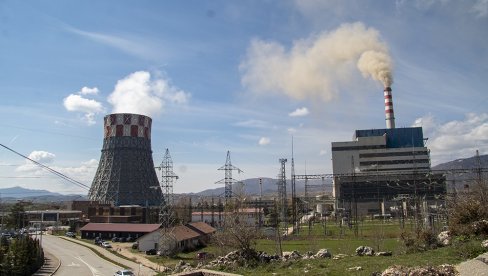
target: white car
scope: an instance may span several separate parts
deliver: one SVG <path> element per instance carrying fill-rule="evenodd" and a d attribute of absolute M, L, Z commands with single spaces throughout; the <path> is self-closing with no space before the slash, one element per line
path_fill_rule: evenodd
<path fill-rule="evenodd" d="M 105 248 L 112 248 L 111 244 L 108 242 L 102 242 L 101 246 Z"/>
<path fill-rule="evenodd" d="M 128 270 L 121 270 L 117 271 L 114 275 L 115 276 L 127 276 L 127 275 L 131 276 L 135 275 L 132 271 Z"/>

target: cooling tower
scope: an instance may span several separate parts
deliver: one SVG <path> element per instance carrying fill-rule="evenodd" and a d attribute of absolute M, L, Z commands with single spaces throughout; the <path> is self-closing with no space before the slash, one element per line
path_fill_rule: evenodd
<path fill-rule="evenodd" d="M 393 108 L 393 104 L 391 91 L 392 91 L 390 87 L 386 87 L 384 90 L 385 113 L 386 127 L 387 129 L 391 129 L 395 128 L 395 121 Z"/>
<path fill-rule="evenodd" d="M 104 117 L 104 136 L 99 165 L 91 186 L 88 196 L 90 200 L 97 200 L 103 202 L 111 202 L 116 206 L 124 205 L 159 206 L 162 200 L 162 196 L 160 187 L 153 163 L 151 145 L 151 128 L 152 118 L 142 115 L 122 113 L 124 114 L 111 114 Z"/>

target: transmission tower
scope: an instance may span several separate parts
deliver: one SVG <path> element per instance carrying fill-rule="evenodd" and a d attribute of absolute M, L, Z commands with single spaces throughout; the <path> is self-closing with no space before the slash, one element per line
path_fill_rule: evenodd
<path fill-rule="evenodd" d="M 243 171 L 236 167 L 231 164 L 230 153 L 230 151 L 227 151 L 227 156 L 225 165 L 219 168 L 218 170 L 224 170 L 225 172 L 225 178 L 215 183 L 218 184 L 224 183 L 225 185 L 225 189 L 224 196 L 226 200 L 232 198 L 232 184 L 238 181 L 232 178 L 232 170 L 237 170 L 239 174 Z"/>
<path fill-rule="evenodd" d="M 279 159 L 279 160 L 281 164 L 280 173 L 278 176 L 279 182 L 278 180 L 277 186 L 278 184 L 278 196 L 280 208 L 280 217 L 285 229 L 287 228 L 287 202 L 286 183 L 286 179 L 285 164 L 287 161 L 287 159 Z"/>
<path fill-rule="evenodd" d="M 162 172 L 161 187 L 163 196 L 163 200 L 161 201 L 159 217 L 159 221 L 164 228 L 168 228 L 174 225 L 173 209 L 173 186 L 174 180 L 178 180 L 178 176 L 173 172 L 173 162 L 168 149 L 167 148 L 162 162 L 160 166 Z"/>
<path fill-rule="evenodd" d="M 164 255 L 170 255 L 174 254 L 176 246 L 176 238 L 173 232 L 173 228 L 175 221 L 173 206 L 173 182 L 179 178 L 173 171 L 173 162 L 168 149 L 167 148 L 162 162 L 159 168 L 162 172 L 161 183 L 162 197 L 163 197 L 160 205 L 159 220 L 161 227 L 159 242 L 159 254 Z"/>

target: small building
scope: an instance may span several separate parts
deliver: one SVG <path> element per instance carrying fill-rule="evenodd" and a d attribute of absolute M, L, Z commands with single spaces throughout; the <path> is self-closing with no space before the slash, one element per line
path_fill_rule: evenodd
<path fill-rule="evenodd" d="M 215 233 L 216 229 L 213 227 L 203 222 L 192 222 L 185 225 L 186 226 L 192 230 L 200 234 L 200 235 L 199 239 L 201 244 L 206 244 L 210 241 L 211 235 Z"/>
<path fill-rule="evenodd" d="M 63 226 L 69 225 L 69 221 L 76 221 L 80 220 L 81 216 L 81 211 L 73 210 L 34 210 L 30 211 L 24 211 L 25 217 L 30 227 L 40 228 L 41 224 L 43 228 L 47 226 Z"/>
<path fill-rule="evenodd" d="M 110 239 L 114 237 L 122 237 L 126 238 L 130 237 L 136 239 L 154 231 L 158 230 L 161 226 L 160 224 L 146 224 L 124 223 L 88 223 L 80 229 L 81 238 L 88 239 L 94 239 L 95 237 L 99 237 L 103 239 Z"/>
<path fill-rule="evenodd" d="M 222 227 L 226 215 L 227 216 L 234 215 L 234 212 L 219 212 L 197 211 L 193 211 L 192 214 L 192 222 L 203 222 L 212 226 L 217 227 Z M 249 225 L 259 225 L 261 219 L 261 224 L 264 216 L 263 208 L 240 208 L 237 214 L 242 221 Z"/>
<path fill-rule="evenodd" d="M 138 244 L 138 251 L 145 251 L 153 249 L 162 250 L 174 250 L 178 252 L 183 251 L 189 251 L 194 249 L 200 245 L 200 241 L 199 239 L 202 235 L 186 226 L 180 225 L 167 230 L 169 231 L 164 231 L 164 229 L 158 229 L 152 232 L 148 233 L 141 237 L 137 240 Z M 164 245 L 159 243 L 164 240 Z M 165 235 L 162 238 L 161 235 Z"/>

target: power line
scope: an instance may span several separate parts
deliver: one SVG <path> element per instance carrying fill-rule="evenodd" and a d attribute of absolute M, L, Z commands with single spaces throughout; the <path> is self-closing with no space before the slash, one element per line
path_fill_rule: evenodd
<path fill-rule="evenodd" d="M 88 190 L 90 189 L 90 187 L 78 181 L 73 179 L 68 176 L 53 169 L 34 160 L 0 143 L 0 147 L 1 146 L 10 151 L 32 162 L 40 167 L 57 176 L 69 182 L 70 183 L 75 185 L 81 188 Z"/>

